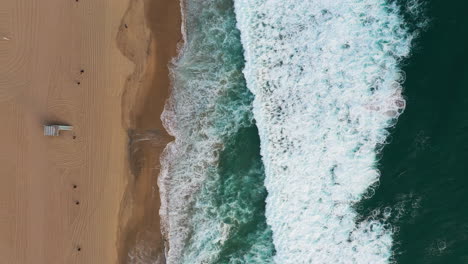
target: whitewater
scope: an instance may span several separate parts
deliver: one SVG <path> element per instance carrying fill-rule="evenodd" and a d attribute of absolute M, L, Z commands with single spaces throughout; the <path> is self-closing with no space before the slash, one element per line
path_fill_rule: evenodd
<path fill-rule="evenodd" d="M 254 125 L 252 110 L 252 95 L 247 88 L 242 71 L 244 64 L 243 52 L 236 23 L 232 0 L 191 0 L 182 2 L 184 43 L 170 68 L 173 87 L 162 116 L 163 123 L 170 134 L 176 138 L 166 147 L 161 158 L 161 173 L 158 179 L 161 196 L 161 207 L 160 211 L 163 233 L 165 240 L 167 263 L 181 264 L 212 263 L 245 263 L 256 264 L 271 263 L 274 250 L 272 240 L 271 229 L 267 226 L 264 212 L 266 192 L 263 182 L 264 176 L 260 154 L 258 133 Z"/>
<path fill-rule="evenodd" d="M 386 142 L 389 133 L 387 129 L 392 126 L 405 107 L 401 84 L 404 80 L 404 74 L 400 68 L 401 61 L 409 55 L 413 36 L 406 30 L 397 5 L 388 1 L 374 0 L 351 0 L 341 1 L 319 0 L 235 0 L 235 10 L 246 62 L 244 73 L 248 88 L 254 95 L 253 110 L 261 141 L 261 152 L 266 174 L 265 185 L 268 192 L 265 217 L 273 232 L 273 241 L 276 252 L 273 261 L 278 264 L 319 263 L 388 263 L 392 261 L 393 229 L 385 223 L 385 218 L 369 217 L 359 220 L 354 206 L 378 186 L 379 172 L 376 167 L 379 151 Z"/>

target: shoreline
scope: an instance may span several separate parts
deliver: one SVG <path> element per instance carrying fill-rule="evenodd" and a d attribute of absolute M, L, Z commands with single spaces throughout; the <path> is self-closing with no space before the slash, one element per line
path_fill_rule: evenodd
<path fill-rule="evenodd" d="M 128 136 L 127 161 L 128 181 L 120 212 L 120 227 L 118 245 L 119 263 L 133 263 L 137 261 L 156 261 L 156 263 L 165 263 L 164 239 L 161 233 L 159 210 L 161 203 L 157 182 L 160 168 L 160 155 L 167 144 L 174 139 L 166 131 L 160 118 L 166 100 L 169 96 L 171 81 L 168 67 L 173 58 L 177 56 L 177 47 L 182 39 L 181 32 L 181 13 L 179 1 L 168 2 L 163 0 L 152 1 L 148 0 L 132 0 L 122 20 L 119 33 L 117 37 L 117 44 L 124 55 L 135 64 L 134 72 L 127 79 L 122 100 L 122 124 Z"/>
<path fill-rule="evenodd" d="M 170 80 L 168 65 L 177 52 L 177 46 L 180 39 L 180 6 L 177 1 L 161 0 L 129 0 L 75 1 L 45 0 L 40 2 L 33 0 L 7 0 L 0 11 L 0 88 L 0 117 L 5 128 L 0 133 L 0 140 L 3 150 L 0 160 L 0 231 L 4 243 L 0 243 L 0 255 L 5 263 L 18 264 L 80 263 L 136 263 L 136 256 L 164 263 L 164 245 L 160 229 L 159 212 L 160 200 L 157 183 L 160 153 L 171 138 L 161 124 L 160 116 L 169 93 Z M 43 124 L 73 125 L 73 131 L 64 131 L 57 137 L 44 136 Z"/>

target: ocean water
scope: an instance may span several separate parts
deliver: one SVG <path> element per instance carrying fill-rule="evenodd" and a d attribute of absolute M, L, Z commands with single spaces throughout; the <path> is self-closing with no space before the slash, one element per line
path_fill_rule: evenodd
<path fill-rule="evenodd" d="M 394 236 L 394 247 L 395 263 L 404 264 L 468 264 L 468 167 L 467 163 L 468 149 L 468 71 L 467 63 L 468 57 L 468 1 L 448 1 L 432 0 L 422 2 L 425 16 L 429 21 L 415 43 L 412 56 L 404 63 L 403 69 L 406 73 L 406 80 L 404 84 L 404 93 L 407 103 L 405 111 L 400 117 L 380 157 L 379 168 L 381 172 L 380 185 L 373 197 L 360 203 L 360 211 L 363 215 L 376 208 L 388 208 L 392 210 L 392 215 L 388 222 L 397 229 Z"/>
<path fill-rule="evenodd" d="M 184 43 L 172 66 L 173 90 L 162 117 L 166 127 L 176 140 L 167 146 L 161 161 L 162 169 L 160 178 L 162 227 L 166 240 L 168 263 L 373 263 L 468 263 L 468 230 L 466 161 L 468 83 L 466 62 L 468 35 L 467 5 L 463 1 L 417 0 L 351 0 L 341 1 L 319 0 L 187 0 L 182 2 Z"/>
<path fill-rule="evenodd" d="M 264 212 L 266 192 L 263 182 L 265 177 L 260 155 L 260 147 L 258 134 L 252 115 L 252 95 L 247 88 L 242 71 L 244 67 L 244 58 L 232 2 L 228 0 L 184 1 L 184 45 L 172 68 L 173 85 L 172 94 L 167 103 L 162 118 L 169 133 L 175 136 L 175 140 L 166 147 L 161 161 L 162 171 L 159 180 L 162 202 L 161 211 L 163 232 L 167 239 L 166 245 L 169 249 L 166 254 L 168 263 L 270 263 L 274 252 L 271 229 L 267 226 Z"/>
<path fill-rule="evenodd" d="M 379 218 L 372 215 L 357 222 L 358 215 L 353 205 L 371 193 L 378 183 L 380 174 L 377 168 L 377 153 L 386 142 L 389 133 L 387 129 L 393 125 L 405 106 L 401 85 L 405 76 L 398 64 L 410 54 L 412 40 L 414 36 L 405 25 L 399 6 L 394 3 L 376 0 L 334 1 L 260 1 L 236 0 L 235 7 L 246 59 L 245 75 L 248 87 L 254 95 L 253 112 L 259 128 L 262 158 L 265 168 L 265 185 L 268 191 L 266 211 L 267 223 L 271 226 L 276 253 L 273 260 L 277 263 L 387 263 L 392 259 L 393 229 L 386 225 L 386 214 Z"/>

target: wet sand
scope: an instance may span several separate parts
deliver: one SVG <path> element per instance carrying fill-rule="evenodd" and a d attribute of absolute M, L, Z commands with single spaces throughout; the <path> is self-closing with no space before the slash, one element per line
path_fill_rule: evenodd
<path fill-rule="evenodd" d="M 172 140 L 163 127 L 160 117 L 163 110 L 165 101 L 169 94 L 170 81 L 168 65 L 177 54 L 177 46 L 182 39 L 180 30 L 181 22 L 179 1 L 171 0 L 135 0 L 131 4 L 122 21 L 125 30 L 118 37 L 119 46 L 124 54 L 135 63 L 135 70 L 128 80 L 126 92 L 123 97 L 124 108 L 132 110 L 124 112 L 123 120 L 129 139 L 128 149 L 130 176 L 121 212 L 123 230 L 119 246 L 120 259 L 125 263 L 165 263 L 163 238 L 161 234 L 159 213 L 160 199 L 157 183 L 160 168 L 159 157 L 166 144 Z"/>
<path fill-rule="evenodd" d="M 98 1 L 80 0 L 5 0 L 0 7 L 0 118 L 1 124 L 0 134 L 0 254 L 2 263 L 60 264 L 65 263 L 101 264 L 106 263 L 134 263 L 130 257 L 143 245 L 151 249 L 144 254 L 163 260 L 163 249 L 158 217 L 159 199 L 156 182 L 159 165 L 159 153 L 169 139 L 162 127 L 159 116 L 168 92 L 169 82 L 166 64 L 176 52 L 176 44 L 180 38 L 180 15 L 177 1 L 164 1 L 149 0 L 146 4 L 141 0 L 102 0 Z M 60 137 L 44 137 L 41 125 L 49 123 L 68 124 L 74 126 L 74 131 L 61 133 Z"/>

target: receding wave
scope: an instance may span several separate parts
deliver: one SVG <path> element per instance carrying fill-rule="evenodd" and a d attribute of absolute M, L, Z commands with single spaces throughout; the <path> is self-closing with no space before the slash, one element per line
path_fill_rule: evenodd
<path fill-rule="evenodd" d="M 401 85 L 405 77 L 399 66 L 401 59 L 409 55 L 412 37 L 405 28 L 396 4 L 379 0 L 315 1 L 293 0 L 235 0 L 235 9 L 246 61 L 244 73 L 248 87 L 254 95 L 253 109 L 261 141 L 261 151 L 266 175 L 265 184 L 268 191 L 266 211 L 267 223 L 271 226 L 276 254 L 273 261 L 280 264 L 295 263 L 389 263 L 392 258 L 392 229 L 385 224 L 385 219 L 371 218 L 357 222 L 357 214 L 353 207 L 378 183 L 379 173 L 376 167 L 376 155 L 388 136 L 387 128 L 393 125 L 405 106 Z"/>
<path fill-rule="evenodd" d="M 264 212 L 266 193 L 264 185 L 264 169 L 261 161 L 258 134 L 252 115 L 252 95 L 246 87 L 245 81 L 242 71 L 244 64 L 243 52 L 236 24 L 232 1 L 228 0 L 184 1 L 183 9 L 184 17 L 184 45 L 181 49 L 179 57 L 171 68 L 173 83 L 172 94 L 167 103 L 162 118 L 165 126 L 176 139 L 166 147 L 161 160 L 162 167 L 159 179 L 162 200 L 161 211 L 163 233 L 166 239 L 166 245 L 169 249 L 166 253 L 168 263 L 270 263 L 274 251 L 271 230 L 267 225 Z"/>

